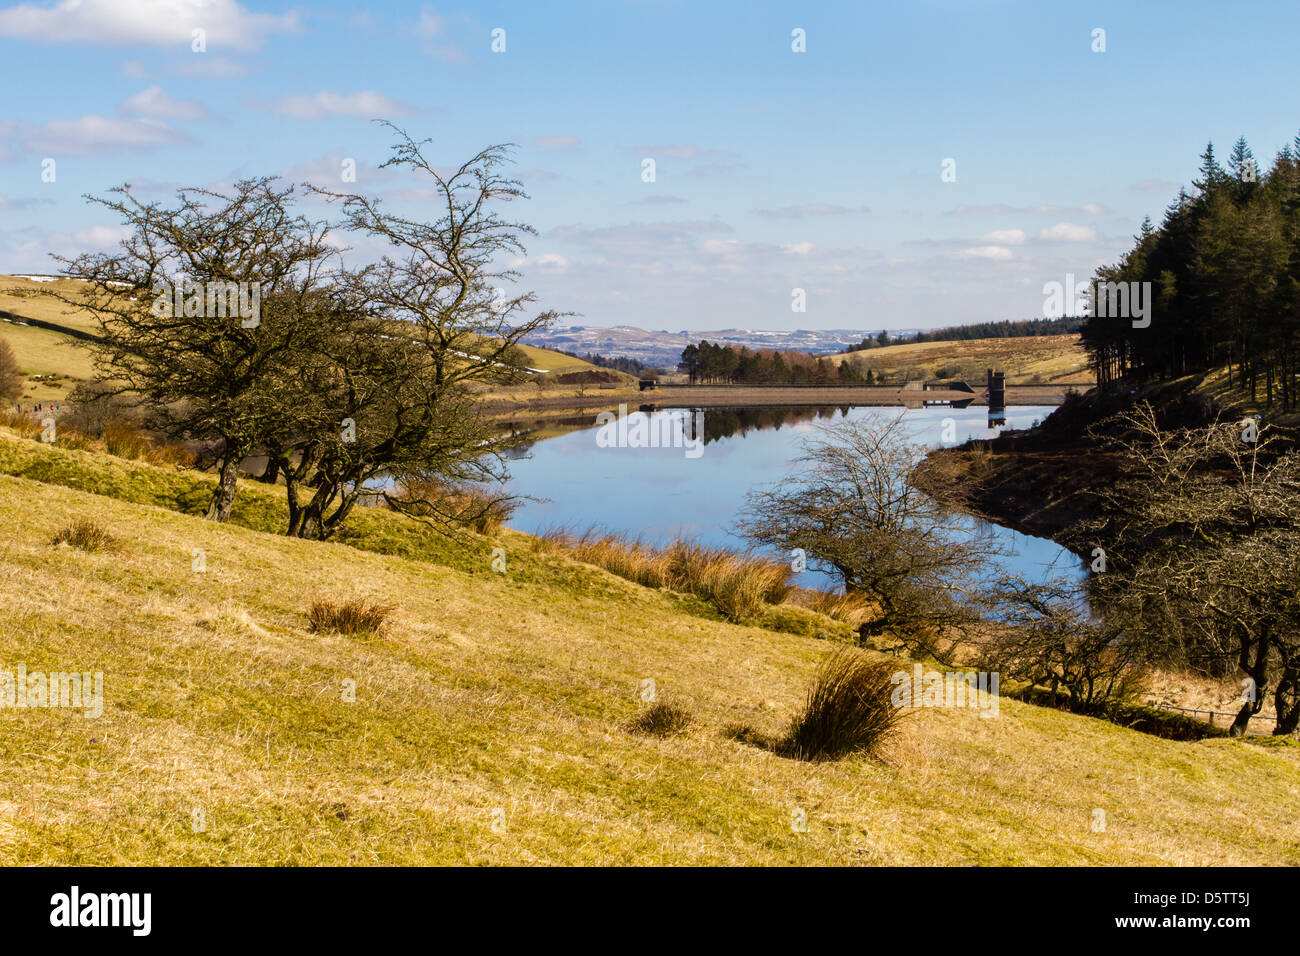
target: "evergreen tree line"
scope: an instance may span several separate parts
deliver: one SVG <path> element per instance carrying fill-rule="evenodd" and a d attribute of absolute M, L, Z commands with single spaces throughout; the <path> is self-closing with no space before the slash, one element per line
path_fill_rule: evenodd
<path fill-rule="evenodd" d="M 607 356 L 597 353 L 589 353 L 582 355 L 575 352 L 563 351 L 562 354 L 585 361 L 598 367 L 614 369 L 631 375 L 642 376 L 659 371 L 656 367 L 649 365 L 634 358 L 618 356 Z"/>
<path fill-rule="evenodd" d="M 824 357 L 819 358 L 800 351 L 759 350 L 712 343 L 703 340 L 696 345 L 689 345 L 683 350 L 680 368 L 688 374 L 691 383 L 776 384 L 872 384 L 876 381 L 874 372 L 868 368 L 865 374 L 845 359 L 835 363 Z"/>
<path fill-rule="evenodd" d="M 1272 403 L 1279 400 L 1288 412 L 1296 406 L 1297 340 L 1300 335 L 1300 137 L 1281 150 L 1266 171 L 1257 163 L 1244 136 L 1236 141 L 1224 170 L 1209 143 L 1204 151 L 1193 194 L 1182 188 L 1157 227 L 1145 219 L 1132 247 L 1116 264 L 1096 270 L 1094 282 L 1149 283 L 1150 325 L 1138 329 L 1126 318 L 1089 315 L 1082 329 L 1083 340 L 1100 385 L 1117 380 L 1165 378 L 1227 366 L 1233 383 Z"/>
<path fill-rule="evenodd" d="M 949 327 L 895 339 L 890 337 L 887 331 L 883 331 L 874 336 L 865 338 L 855 345 L 850 345 L 845 351 L 850 352 L 863 351 L 893 344 L 918 343 L 948 341 L 963 341 L 976 339 L 1020 337 L 1065 334 L 1080 331 L 1084 320 L 1076 315 L 1052 319 L 1004 320 Z"/>

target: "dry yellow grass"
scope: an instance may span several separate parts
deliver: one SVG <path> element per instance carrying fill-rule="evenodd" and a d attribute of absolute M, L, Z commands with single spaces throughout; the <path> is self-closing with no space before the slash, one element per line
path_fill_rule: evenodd
<path fill-rule="evenodd" d="M 621 577 L 652 588 L 665 588 L 702 597 L 712 602 L 724 616 L 733 621 L 753 620 L 768 604 L 780 604 L 789 592 L 789 566 L 771 559 L 751 554 L 738 554 L 719 548 L 709 548 L 680 539 L 660 548 L 619 534 L 589 531 L 581 535 L 553 531 L 543 536 L 539 543 L 567 553 L 578 560 L 601 567 Z"/>
<path fill-rule="evenodd" d="M 714 621 L 684 611 L 679 599 L 554 555 L 532 555 L 530 538 L 509 531 L 478 542 L 483 567 L 462 569 L 267 534 L 12 476 L 0 476 L 0 668 L 103 671 L 104 711 L 97 719 L 58 709 L 0 709 L 0 863 L 317 864 L 516 863 L 620 864 L 1300 864 L 1300 748 L 1264 741 L 1171 742 L 1095 720 L 1004 700 L 996 720 L 969 710 L 916 710 L 884 757 L 806 765 L 726 737 L 723 728 L 742 723 L 774 736 L 787 728 L 829 646 L 823 641 Z M 364 641 L 310 632 L 303 609 L 320 596 L 398 604 L 386 637 Z M 627 734 L 647 678 L 694 715 L 684 732 L 664 739 Z M 93 517 L 123 543 L 113 555 L 49 548 L 54 533 L 75 517 Z M 26 443 L 36 453 L 92 464 L 92 455 Z M 507 573 L 488 570 L 491 546 L 507 549 Z M 1106 811 L 1106 832 L 1092 832 L 1095 808 Z M 795 811 L 807 813 L 807 832 L 791 828 Z"/>
<path fill-rule="evenodd" d="M 1026 384 L 1033 380 L 1046 384 L 1094 384 L 1094 376 L 1088 371 L 1086 356 L 1077 334 L 1055 335 L 903 344 L 830 356 L 834 363 L 846 358 L 863 368 L 869 367 L 893 376 L 906 369 L 921 368 L 929 377 L 938 369 L 958 370 L 972 386 L 984 384 L 987 367 L 1005 370 L 1008 384 Z"/>

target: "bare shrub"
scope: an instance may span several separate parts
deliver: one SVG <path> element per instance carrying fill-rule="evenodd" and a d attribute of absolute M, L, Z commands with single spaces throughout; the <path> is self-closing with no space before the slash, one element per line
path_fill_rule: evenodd
<path fill-rule="evenodd" d="M 519 502 L 512 496 L 497 494 L 470 483 L 454 484 L 425 479 L 407 479 L 396 493 L 387 496 L 388 503 L 393 509 L 414 517 L 427 518 L 449 524 L 470 528 L 480 534 L 489 534 L 501 527 L 517 509 Z"/>
<path fill-rule="evenodd" d="M 16 401 L 21 397 L 26 381 L 26 377 L 21 371 L 11 347 L 7 341 L 0 340 L 0 401 L 9 402 Z"/>

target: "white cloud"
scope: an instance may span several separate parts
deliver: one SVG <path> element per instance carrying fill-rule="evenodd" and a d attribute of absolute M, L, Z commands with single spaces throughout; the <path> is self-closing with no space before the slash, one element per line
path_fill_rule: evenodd
<path fill-rule="evenodd" d="M 514 269 L 532 267 L 537 268 L 564 269 L 568 267 L 570 261 L 564 256 L 553 253 L 548 253 L 538 256 L 512 259 L 509 263 L 509 268 Z"/>
<path fill-rule="evenodd" d="M 143 62 L 139 60 L 130 60 L 124 62 L 119 70 L 123 76 L 134 79 L 142 79 L 148 76 L 148 72 Z"/>
<path fill-rule="evenodd" d="M 157 120 L 147 119 L 115 119 L 89 114 L 76 120 L 57 120 L 38 127 L 26 127 L 19 130 L 18 135 L 29 148 L 55 156 L 64 155 L 95 155 L 119 149 L 148 149 L 162 146 L 187 144 L 193 141 L 187 135 Z"/>
<path fill-rule="evenodd" d="M 415 28 L 416 35 L 429 38 L 439 35 L 443 30 L 443 21 L 436 13 L 426 7 L 421 13 Z"/>
<path fill-rule="evenodd" d="M 73 233 L 73 239 L 81 245 L 102 248 L 110 247 L 127 238 L 133 233 L 128 226 L 118 225 L 116 226 L 95 226 L 79 230 Z"/>
<path fill-rule="evenodd" d="M 755 214 L 765 218 L 776 219 L 799 219 L 808 217 L 842 215 L 856 212 L 863 213 L 870 212 L 867 207 L 852 208 L 838 205 L 819 203 L 812 203 L 772 209 L 754 209 Z"/>
<path fill-rule="evenodd" d="M 701 250 L 706 253 L 718 255 L 727 255 L 739 253 L 742 249 L 742 243 L 737 240 L 731 239 L 729 240 L 706 240 L 700 244 Z"/>
<path fill-rule="evenodd" d="M 152 117 L 163 119 L 186 120 L 200 119 L 207 115 L 206 107 L 196 101 L 174 99 L 156 84 L 130 97 L 119 106 L 118 113 L 123 116 Z"/>
<path fill-rule="evenodd" d="M 1082 206 L 1082 210 L 1086 213 L 1098 216 L 1106 214 L 1107 208 L 1097 203 L 1086 203 Z"/>
<path fill-rule="evenodd" d="M 1005 261 L 1013 258 L 1012 250 L 1003 246 L 993 245 L 980 246 L 964 249 L 962 255 L 969 257 L 982 258 L 998 261 Z"/>
<path fill-rule="evenodd" d="M 794 255 L 807 256 L 814 248 L 813 243 L 806 241 L 789 244 L 782 244 L 780 247 L 783 253 L 790 255 Z"/>
<path fill-rule="evenodd" d="M 1017 228 L 991 231 L 982 237 L 982 241 L 995 245 L 1016 245 L 1023 244 L 1027 237 L 1023 230 Z"/>
<path fill-rule="evenodd" d="M 1082 242 L 1095 241 L 1098 237 L 1095 229 L 1091 227 L 1078 225 L 1066 222 L 1062 222 L 1040 230 L 1036 237 L 1041 240 L 1067 242 Z"/>
<path fill-rule="evenodd" d="M 269 34 L 297 32 L 301 27 L 296 11 L 280 15 L 251 12 L 234 0 L 62 0 L 50 7 L 26 3 L 0 11 L 0 34 L 45 43 L 148 44 L 180 47 L 189 52 L 193 29 L 205 29 L 208 47 L 228 46 L 240 49 L 258 49 Z"/>
<path fill-rule="evenodd" d="M 412 112 L 412 108 L 373 90 L 366 90 L 351 94 L 341 94 L 329 91 L 321 91 L 311 96 L 302 95 L 286 97 L 266 107 L 272 112 L 285 116 L 302 119 L 317 119 L 333 115 L 339 115 L 363 118 L 378 118 L 407 115 Z"/>

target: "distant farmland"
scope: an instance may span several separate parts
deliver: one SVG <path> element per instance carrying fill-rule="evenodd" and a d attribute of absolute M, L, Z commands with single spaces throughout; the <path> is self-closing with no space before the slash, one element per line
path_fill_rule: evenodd
<path fill-rule="evenodd" d="M 1091 385 L 1095 379 L 1087 366 L 1087 357 L 1077 333 L 1059 335 L 997 338 L 903 344 L 828 356 L 833 363 L 846 359 L 864 370 L 868 368 L 893 378 L 910 370 L 910 378 L 954 377 L 965 379 L 973 384 L 983 382 L 988 367 L 1006 371 L 1008 384 L 1060 384 Z"/>

